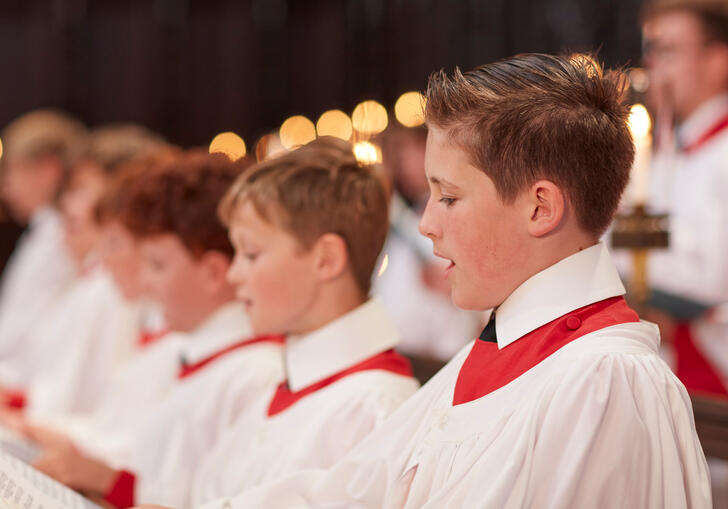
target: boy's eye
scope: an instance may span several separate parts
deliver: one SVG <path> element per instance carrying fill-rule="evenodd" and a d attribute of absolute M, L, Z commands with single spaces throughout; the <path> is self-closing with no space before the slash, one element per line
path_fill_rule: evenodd
<path fill-rule="evenodd" d="M 456 200 L 455 198 L 447 197 L 441 197 L 439 200 L 439 202 L 443 203 L 448 207 L 452 205 Z"/>
<path fill-rule="evenodd" d="M 255 261 L 257 259 L 258 255 L 258 253 L 248 252 L 250 253 L 243 253 L 243 257 L 247 260 L 251 262 Z"/>

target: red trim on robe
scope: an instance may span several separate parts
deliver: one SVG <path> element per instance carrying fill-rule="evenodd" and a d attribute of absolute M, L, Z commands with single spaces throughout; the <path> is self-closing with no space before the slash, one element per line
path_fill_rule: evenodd
<path fill-rule="evenodd" d="M 314 384 L 308 386 L 298 391 L 294 392 L 289 389 L 287 382 L 281 383 L 270 403 L 268 409 L 267 416 L 271 417 L 285 410 L 305 397 L 349 375 L 366 370 L 385 370 L 402 376 L 413 377 L 410 361 L 394 350 L 390 349 L 367 359 L 351 367 Z"/>
<path fill-rule="evenodd" d="M 6 390 L 3 395 L 4 399 L 4 403 L 5 407 L 14 409 L 19 410 L 23 410 L 27 405 L 27 394 L 22 390 L 19 389 L 15 390 Z"/>
<path fill-rule="evenodd" d="M 137 347 L 142 348 L 146 347 L 160 339 L 166 336 L 170 331 L 163 329 L 156 331 L 141 331 L 138 337 L 137 343 Z"/>
<path fill-rule="evenodd" d="M 695 343 L 689 324 L 683 323 L 676 327 L 674 342 L 674 346 L 676 361 L 676 374 L 690 393 L 705 394 L 728 398 L 728 391 L 718 372 L 701 351 Z"/>
<path fill-rule="evenodd" d="M 108 492 L 104 495 L 104 499 L 115 507 L 121 509 L 126 509 L 134 506 L 136 476 L 132 472 L 121 470 L 118 474 Z"/>
<path fill-rule="evenodd" d="M 269 342 L 279 344 L 284 344 L 284 336 L 276 336 L 268 335 L 245 340 L 229 346 L 193 364 L 181 366 L 178 376 L 179 379 L 183 379 L 195 373 L 219 358 L 231 352 L 241 348 L 264 342 Z"/>
<path fill-rule="evenodd" d="M 499 351 L 497 343 L 480 340 L 476 340 L 458 375 L 452 405 L 458 405 L 481 398 L 514 380 L 567 344 L 589 333 L 617 324 L 639 322 L 639 316 L 629 307 L 623 297 L 613 297 L 578 309 L 548 323 L 523 336 Z"/>
<path fill-rule="evenodd" d="M 726 115 L 710 128 L 695 141 L 682 148 L 682 152 L 687 153 L 691 153 L 697 150 L 715 136 L 727 128 L 728 128 L 728 115 Z"/>

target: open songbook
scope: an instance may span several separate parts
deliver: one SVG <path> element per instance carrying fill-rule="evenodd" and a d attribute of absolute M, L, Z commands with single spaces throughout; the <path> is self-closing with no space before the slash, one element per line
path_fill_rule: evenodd
<path fill-rule="evenodd" d="M 0 509 L 100 509 L 100 507 L 69 488 L 54 480 L 27 464 L 5 452 L 0 450 Z"/>

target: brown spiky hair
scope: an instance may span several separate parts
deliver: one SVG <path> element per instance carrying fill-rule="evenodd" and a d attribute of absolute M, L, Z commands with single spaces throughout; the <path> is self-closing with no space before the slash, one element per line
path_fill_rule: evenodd
<path fill-rule="evenodd" d="M 547 179 L 560 187 L 573 207 L 580 226 L 587 232 L 599 237 L 612 220 L 627 182 L 634 155 L 634 147 L 627 123 L 628 109 L 623 103 L 627 80 L 621 71 L 605 71 L 591 55 L 579 54 L 556 56 L 541 54 L 524 54 L 479 67 L 464 73 L 457 68 L 451 76 L 442 71 L 431 76 L 428 84 L 425 113 L 427 125 L 446 131 L 452 141 L 468 154 L 472 164 L 491 178 L 503 202 L 509 203 L 538 180 Z"/>

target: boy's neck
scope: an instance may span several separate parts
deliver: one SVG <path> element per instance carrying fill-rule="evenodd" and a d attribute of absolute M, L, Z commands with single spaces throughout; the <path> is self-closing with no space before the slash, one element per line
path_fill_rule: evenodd
<path fill-rule="evenodd" d="M 513 283 L 515 283 L 511 291 L 506 298 L 506 299 L 519 287 L 526 281 L 537 274 L 563 260 L 585 249 L 595 245 L 599 242 L 599 239 L 585 234 L 575 234 L 566 236 L 557 236 L 547 239 L 541 239 L 541 242 L 534 244 L 530 250 L 531 256 L 529 256 L 530 263 L 523 270 L 519 279 Z"/>
<path fill-rule="evenodd" d="M 310 333 L 322 327 L 348 313 L 360 306 L 367 301 L 367 297 L 363 295 L 357 288 L 353 288 L 348 285 L 339 285 L 336 284 L 322 288 L 314 302 L 295 331 L 289 331 L 293 335 L 302 335 Z"/>
<path fill-rule="evenodd" d="M 223 307 L 236 301 L 234 291 L 230 292 L 222 292 L 206 301 L 203 305 L 198 306 L 199 313 L 197 322 L 186 332 L 191 332 L 197 330 L 201 327 Z"/>

